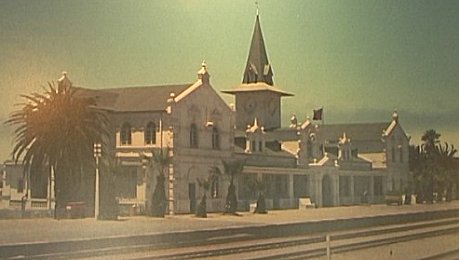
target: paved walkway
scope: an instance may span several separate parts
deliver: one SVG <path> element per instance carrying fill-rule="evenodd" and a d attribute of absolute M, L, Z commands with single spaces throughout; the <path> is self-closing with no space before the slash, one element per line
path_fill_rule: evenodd
<path fill-rule="evenodd" d="M 105 237 L 128 236 L 135 235 L 176 232 L 209 229 L 219 229 L 233 227 L 238 227 L 299 222 L 311 222 L 327 219 L 343 219 L 384 215 L 441 210 L 454 209 L 459 209 L 459 201 L 427 205 L 415 205 L 393 206 L 379 205 L 324 208 L 303 210 L 285 210 L 271 211 L 265 215 L 246 213 L 241 213 L 241 216 L 232 216 L 215 213 L 209 214 L 208 219 L 197 218 L 192 215 L 181 215 L 167 216 L 163 219 L 139 216 L 135 217 L 122 218 L 116 221 L 97 221 L 93 219 L 58 220 L 50 219 L 28 219 L 0 220 L 0 244 L 32 243 L 37 242 L 89 239 Z"/>

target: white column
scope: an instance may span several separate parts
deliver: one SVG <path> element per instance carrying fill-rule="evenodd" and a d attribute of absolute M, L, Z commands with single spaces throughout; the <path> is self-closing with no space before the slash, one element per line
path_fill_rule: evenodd
<path fill-rule="evenodd" d="M 96 170 L 95 187 L 95 218 L 98 219 L 99 215 L 99 201 L 100 203 L 99 196 L 99 191 L 100 193 L 99 186 L 99 159 L 97 155 L 96 158 Z"/>
<path fill-rule="evenodd" d="M 174 215 L 175 213 L 175 205 L 174 198 L 175 200 L 174 191 L 174 184 L 175 186 L 174 180 L 175 182 L 174 173 L 174 168 L 173 164 L 171 164 L 169 165 L 168 184 L 168 199 L 169 205 L 168 203 L 169 213 L 170 215 Z"/>
<path fill-rule="evenodd" d="M 54 184 L 55 186 L 54 179 L 54 167 L 51 166 L 50 169 L 50 173 L 48 176 L 47 195 L 47 208 L 49 209 L 53 209 L 54 207 L 53 202 L 55 194 L 54 193 Z"/>

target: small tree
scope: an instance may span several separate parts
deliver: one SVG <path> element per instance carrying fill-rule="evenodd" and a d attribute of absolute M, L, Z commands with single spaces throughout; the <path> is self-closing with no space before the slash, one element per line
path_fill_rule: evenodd
<path fill-rule="evenodd" d="M 207 197 L 207 193 L 209 190 L 211 182 L 210 178 L 209 177 L 205 179 L 198 178 L 197 180 L 199 187 L 201 187 L 203 190 L 203 194 L 200 202 L 197 208 L 195 216 L 200 217 L 206 218 L 207 216 L 207 206 L 206 201 Z"/>
<path fill-rule="evenodd" d="M 447 200 L 450 200 L 453 187 L 454 180 L 457 173 L 457 168 L 454 157 L 457 151 L 453 146 L 446 143 L 442 145 L 439 139 L 441 135 L 432 129 L 425 132 L 421 139 L 424 142 L 419 146 L 410 148 L 410 169 L 413 173 L 414 178 L 415 178 L 416 190 L 421 201 L 426 201 L 430 203 L 434 201 L 433 193 L 437 192 L 442 198 L 444 194 Z"/>
<path fill-rule="evenodd" d="M 224 173 L 229 177 L 230 185 L 229 185 L 226 199 L 225 204 L 225 212 L 223 213 L 230 214 L 236 214 L 237 208 L 237 202 L 236 189 L 234 184 L 234 180 L 240 173 L 241 175 L 245 162 L 240 160 L 234 160 L 232 161 L 222 161 L 222 163 L 224 167 Z"/>
<path fill-rule="evenodd" d="M 256 191 L 258 195 L 257 201 L 257 205 L 255 210 L 254 213 L 265 214 L 267 213 L 265 196 L 264 195 L 266 188 L 266 181 L 263 179 L 258 179 L 258 178 L 248 183 L 249 189 Z"/>
<path fill-rule="evenodd" d="M 438 173 L 436 177 L 436 181 L 439 187 L 439 192 L 444 193 L 447 201 L 452 201 L 452 191 L 454 184 L 454 179 L 456 172 L 456 165 L 454 157 L 457 151 L 454 146 L 447 143 L 444 145 L 438 144 L 435 151 L 437 168 L 438 168 Z"/>
<path fill-rule="evenodd" d="M 165 172 L 168 168 L 172 161 L 172 159 L 169 155 L 170 149 L 166 148 L 167 149 L 162 149 L 158 151 L 154 150 L 152 151 L 151 166 L 158 171 L 158 175 L 156 178 L 156 185 L 152 197 L 152 203 L 151 208 L 150 215 L 154 217 L 164 217 L 166 209 L 166 203 L 167 201 L 165 193 Z"/>

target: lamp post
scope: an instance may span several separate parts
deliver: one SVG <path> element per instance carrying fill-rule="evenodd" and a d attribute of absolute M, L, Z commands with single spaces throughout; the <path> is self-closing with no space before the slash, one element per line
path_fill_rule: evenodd
<path fill-rule="evenodd" d="M 100 200 L 99 195 L 100 195 L 99 184 L 99 160 L 101 156 L 102 152 L 102 148 L 100 143 L 95 143 L 94 146 L 94 154 L 96 166 L 95 172 L 96 176 L 95 181 L 95 218 L 98 219 L 99 215 Z"/>

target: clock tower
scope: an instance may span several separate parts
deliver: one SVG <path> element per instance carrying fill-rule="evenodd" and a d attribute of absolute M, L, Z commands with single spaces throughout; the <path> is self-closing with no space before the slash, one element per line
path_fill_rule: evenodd
<path fill-rule="evenodd" d="M 255 118 L 258 120 L 259 124 L 267 130 L 273 129 L 281 127 L 281 97 L 288 96 L 293 96 L 293 94 L 282 91 L 274 86 L 272 66 L 269 62 L 261 29 L 259 16 L 257 12 L 255 25 L 249 52 L 247 62 L 245 68 L 241 85 L 232 90 L 222 91 L 226 93 L 235 95 L 236 111 L 236 128 L 240 130 L 245 130 L 247 126 L 253 124 Z"/>

